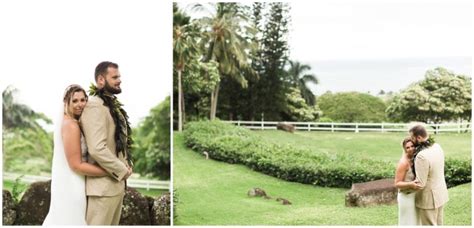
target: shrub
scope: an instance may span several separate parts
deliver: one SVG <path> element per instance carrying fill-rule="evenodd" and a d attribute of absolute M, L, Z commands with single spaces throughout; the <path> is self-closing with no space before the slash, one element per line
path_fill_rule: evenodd
<path fill-rule="evenodd" d="M 332 153 L 316 153 L 306 149 L 295 148 L 290 145 L 283 145 L 266 142 L 259 136 L 247 129 L 217 121 L 190 122 L 184 131 L 185 145 L 200 153 L 206 151 L 212 159 L 234 164 L 243 164 L 254 170 L 285 180 L 321 186 L 350 188 L 352 184 L 393 177 L 395 170 L 395 164 L 389 162 L 359 158 L 353 155 Z M 446 164 L 447 180 L 449 187 L 463 183 L 470 182 L 471 178 L 470 173 L 471 167 L 469 162 L 454 160 L 448 160 Z"/>
<path fill-rule="evenodd" d="M 392 176 L 396 167 L 388 162 L 361 159 L 351 155 L 329 154 L 315 153 L 309 150 L 301 149 L 297 149 L 289 145 L 279 145 L 263 141 L 260 137 L 254 134 L 249 130 L 217 121 L 210 122 L 193 122 L 188 124 L 184 133 L 186 145 L 199 152 L 207 151 L 210 157 L 216 160 L 224 161 L 230 163 L 244 164 L 254 170 L 289 181 L 293 181 L 302 183 L 323 186 L 350 188 L 353 183 L 369 181 Z"/>
<path fill-rule="evenodd" d="M 446 159 L 445 166 L 445 179 L 448 186 L 448 188 L 456 186 L 462 184 L 466 183 L 471 182 L 471 172 L 472 168 L 471 163 L 471 159 L 467 160 Z"/>

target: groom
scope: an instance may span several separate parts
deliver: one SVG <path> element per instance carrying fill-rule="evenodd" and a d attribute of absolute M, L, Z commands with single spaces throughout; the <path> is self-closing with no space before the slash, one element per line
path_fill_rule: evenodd
<path fill-rule="evenodd" d="M 126 186 L 125 180 L 131 175 L 132 171 L 127 162 L 127 132 L 128 122 L 120 109 L 113 107 L 117 102 L 115 95 L 121 93 L 121 76 L 118 70 L 118 65 L 111 62 L 102 62 L 95 68 L 95 76 L 96 88 L 91 87 L 91 92 L 93 96 L 90 96 L 82 114 L 80 121 L 87 145 L 88 151 L 88 162 L 98 165 L 108 172 L 108 176 L 97 177 L 87 176 L 86 181 L 87 209 L 86 214 L 86 218 L 88 225 L 118 225 L 120 220 L 122 204 Z"/>
<path fill-rule="evenodd" d="M 443 208 L 446 202 L 448 202 L 448 192 L 444 174 L 444 153 L 441 147 L 431 139 L 428 136 L 426 129 L 421 125 L 416 125 L 409 130 L 410 136 L 417 146 L 415 156 L 415 166 L 416 178 L 420 183 L 422 189 L 416 192 L 415 203 L 422 225 L 443 225 Z"/>

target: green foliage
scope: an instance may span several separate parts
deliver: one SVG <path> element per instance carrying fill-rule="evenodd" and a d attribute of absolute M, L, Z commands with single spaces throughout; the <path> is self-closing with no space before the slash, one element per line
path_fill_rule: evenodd
<path fill-rule="evenodd" d="M 52 134 L 45 131 L 38 122 L 40 120 L 50 124 L 51 120 L 42 113 L 38 113 L 34 111 L 29 107 L 16 101 L 15 94 L 19 91 L 10 85 L 2 94 L 3 100 L 3 154 L 4 170 L 11 172 L 27 173 L 32 174 L 39 174 L 42 172 L 50 172 L 53 146 Z"/>
<path fill-rule="evenodd" d="M 295 121 L 315 121 L 321 114 L 321 112 L 317 106 L 308 105 L 304 98 L 303 98 L 299 89 L 295 88 L 289 88 L 290 92 L 286 95 L 287 103 L 287 109 L 285 112 L 285 119 Z"/>
<path fill-rule="evenodd" d="M 168 96 L 164 101 L 152 109 L 149 116 L 147 116 L 143 122 L 139 124 L 138 128 L 133 131 L 137 135 L 134 135 L 136 144 L 134 144 L 136 147 L 134 151 L 135 163 L 134 171 L 135 171 L 145 176 L 149 176 L 158 177 L 162 179 L 170 179 L 170 99 Z"/>
<path fill-rule="evenodd" d="M 311 70 L 311 66 L 305 64 L 301 64 L 301 63 L 297 61 L 293 61 L 289 60 L 289 68 L 287 73 L 291 76 L 291 83 L 294 87 L 298 88 L 301 94 L 305 101 L 307 105 L 314 106 L 316 103 L 316 98 L 308 86 L 308 83 L 316 84 L 320 83 L 314 74 L 308 74 L 304 72 Z"/>
<path fill-rule="evenodd" d="M 384 102 L 380 99 L 369 94 L 354 92 L 342 92 L 333 94 L 329 92 L 320 96 L 318 100 L 318 105 L 322 112 L 324 117 L 327 117 L 337 122 L 383 122 L 385 119 L 385 111 L 386 107 Z"/>
<path fill-rule="evenodd" d="M 267 142 L 249 130 L 217 121 L 190 122 L 184 134 L 186 145 L 199 153 L 207 151 L 211 158 L 230 163 L 244 164 L 252 169 L 281 179 L 320 186 L 339 187 L 349 188 L 353 183 L 357 183 L 392 177 L 395 169 L 395 164 L 388 162 L 363 158 L 349 154 L 333 153 L 315 153 L 309 150 L 289 145 L 283 145 Z M 470 175 L 466 177 L 466 172 L 470 171 L 470 163 L 459 162 L 450 160 L 445 167 L 451 175 L 461 175 L 465 177 L 447 181 L 451 184 L 459 184 L 471 181 Z"/>
<path fill-rule="evenodd" d="M 265 120 L 280 120 L 285 118 L 281 115 L 287 109 L 286 100 L 287 89 L 291 86 L 290 81 L 290 75 L 285 72 L 284 67 L 288 60 L 289 51 L 288 40 L 288 24 L 290 20 L 289 7 L 289 3 L 273 2 L 272 3 L 254 4 L 253 15 L 253 23 L 258 29 L 260 36 L 256 37 L 255 41 L 258 45 L 258 50 L 253 54 L 252 63 L 253 67 L 259 76 L 259 80 L 250 81 L 247 99 L 249 100 L 247 113 L 241 113 L 241 115 L 250 115 L 244 119 L 260 119 L 263 113 Z"/>
<path fill-rule="evenodd" d="M 18 204 L 21 198 L 22 193 L 25 191 L 27 186 L 23 184 L 20 183 L 21 178 L 25 176 L 24 175 L 20 175 L 22 176 L 17 177 L 14 182 L 12 188 L 12 197 L 14 201 L 15 204 Z"/>
<path fill-rule="evenodd" d="M 467 120 L 471 120 L 471 93 L 472 91 L 471 78 L 463 75 L 458 75 L 443 68 L 435 68 L 437 69 L 427 71 L 424 80 L 414 83 L 400 93 L 395 96 L 386 110 L 388 116 L 393 120 L 406 122 L 415 121 L 439 123 L 445 121 L 451 121 L 460 118 Z"/>
<path fill-rule="evenodd" d="M 217 121 L 210 122 L 197 122 L 189 123 L 185 132 L 185 141 L 187 146 L 192 148 L 198 152 L 207 151 L 211 158 L 231 163 L 238 163 L 246 165 L 252 169 L 281 179 L 320 186 L 341 187 L 349 188 L 352 183 L 356 183 L 374 180 L 383 178 L 393 176 L 394 165 L 387 162 L 368 160 L 370 159 L 360 159 L 354 156 L 349 155 L 331 154 L 315 154 L 308 150 L 300 149 L 289 146 L 284 146 L 265 142 L 259 137 L 248 130 Z"/>
<path fill-rule="evenodd" d="M 43 172 L 49 173 L 51 170 L 51 166 L 53 146 L 53 138 L 52 133 L 47 133 L 42 129 L 15 129 L 11 130 L 4 130 L 3 135 L 3 151 L 4 171 L 33 174 L 40 174 Z"/>
<path fill-rule="evenodd" d="M 462 184 L 471 182 L 472 178 L 471 179 L 472 168 L 471 159 L 467 160 L 446 159 L 445 164 L 445 179 L 447 183 L 448 188 Z"/>

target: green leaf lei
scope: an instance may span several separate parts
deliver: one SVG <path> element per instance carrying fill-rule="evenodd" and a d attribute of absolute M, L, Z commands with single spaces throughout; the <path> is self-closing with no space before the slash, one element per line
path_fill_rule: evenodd
<path fill-rule="evenodd" d="M 131 153 L 132 148 L 133 140 L 131 136 L 132 132 L 128 118 L 129 118 L 127 112 L 122 108 L 123 104 L 118 100 L 116 96 L 112 95 L 106 94 L 104 89 L 98 89 L 95 85 L 91 83 L 89 90 L 89 96 L 97 96 L 101 98 L 104 102 L 104 106 L 108 107 L 111 115 L 114 121 L 116 127 L 115 130 L 116 152 L 117 156 L 121 151 L 127 158 L 127 162 L 131 168 L 133 164 Z M 123 130 L 126 129 L 126 131 Z"/>

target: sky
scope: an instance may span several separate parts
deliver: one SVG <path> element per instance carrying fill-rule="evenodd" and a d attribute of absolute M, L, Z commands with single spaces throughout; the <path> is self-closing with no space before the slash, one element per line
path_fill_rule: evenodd
<path fill-rule="evenodd" d="M 117 95 L 129 115 L 132 126 L 136 126 L 140 120 L 147 116 L 150 110 L 170 95 L 172 86 L 172 38 L 171 34 L 172 24 L 172 3 L 152 0 L 130 1 L 113 0 L 91 1 L 59 1 L 47 0 L 37 1 L 13 0 L 0 2 L 0 51 L 0 86 L 2 90 L 10 84 L 18 89 L 19 101 L 30 106 L 33 110 L 44 113 L 54 120 L 66 86 L 70 84 L 78 84 L 86 88 L 94 81 L 94 68 L 102 61 L 110 61 L 118 63 L 122 81 L 122 93 Z"/>
<path fill-rule="evenodd" d="M 398 92 L 414 82 L 422 80 L 426 71 L 438 67 L 444 67 L 456 73 L 472 76 L 472 1 L 448 0 L 444 1 L 434 0 L 409 0 L 367 1 L 331 0 L 333 1 L 291 2 L 291 22 L 289 42 L 290 48 L 290 58 L 312 66 L 312 74 L 317 76 L 320 82 L 317 86 L 311 86 L 313 92 L 319 95 L 329 90 L 338 92 L 343 91 L 350 91 L 369 92 L 374 95 L 381 90 Z"/>

